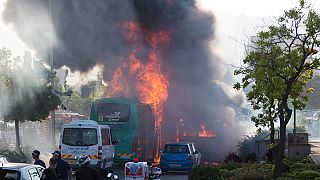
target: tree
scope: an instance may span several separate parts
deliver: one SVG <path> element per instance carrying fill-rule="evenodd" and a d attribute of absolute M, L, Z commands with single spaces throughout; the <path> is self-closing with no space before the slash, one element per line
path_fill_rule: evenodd
<path fill-rule="evenodd" d="M 62 101 L 65 106 L 70 110 L 77 113 L 82 114 L 86 116 L 89 116 L 91 107 L 93 101 L 104 96 L 105 92 L 106 94 L 107 87 L 103 85 L 102 80 L 102 74 L 99 74 L 97 80 L 88 82 L 88 84 L 82 85 L 80 89 L 80 92 L 74 91 L 72 95 L 69 97 L 62 97 Z"/>
<path fill-rule="evenodd" d="M 0 72 L 0 81 L 3 85 L 2 88 L 6 88 L 8 87 L 10 83 L 9 84 L 10 78 L 9 79 L 10 70 L 9 65 L 10 61 L 11 53 L 8 49 L 4 48 L 0 49 L 0 67 L 1 71 Z"/>
<path fill-rule="evenodd" d="M 319 39 L 320 31 L 320 16 L 304 0 L 300 0 L 299 6 L 284 12 L 284 14 L 277 19 L 276 23 L 257 33 L 257 37 L 251 41 L 251 44 L 247 45 L 248 53 L 244 61 L 245 66 L 235 70 L 236 76 L 240 74 L 244 75 L 241 82 L 237 83 L 233 86 L 237 89 L 250 87 L 252 88 L 247 95 L 250 98 L 264 110 L 268 107 L 272 107 L 273 122 L 277 120 L 280 122 L 280 137 L 278 142 L 272 149 L 273 157 L 275 162 L 274 177 L 276 179 L 281 176 L 283 169 L 283 161 L 285 147 L 286 131 L 286 127 L 291 117 L 292 111 L 289 107 L 289 103 L 292 103 L 294 108 L 299 109 L 303 109 L 308 98 L 304 92 L 306 84 L 313 76 L 313 71 L 319 67 L 319 59 L 317 56 L 320 43 Z M 264 123 L 268 119 L 262 117 L 256 117 Z"/>
<path fill-rule="evenodd" d="M 42 87 L 34 87 L 34 94 L 31 94 L 27 91 L 23 91 L 21 97 L 22 98 L 17 101 L 10 104 L 9 103 L 10 109 L 5 115 L 4 118 L 5 121 L 14 121 L 15 125 L 16 137 L 16 146 L 18 150 L 20 150 L 20 146 L 19 123 L 26 121 L 40 121 L 48 117 L 50 111 L 56 109 L 61 103 L 59 97 L 53 93 L 51 87 L 42 85 Z"/>
<path fill-rule="evenodd" d="M 48 115 L 50 111 L 56 109 L 61 103 L 59 98 L 52 90 L 47 81 L 44 81 L 40 79 L 33 79 L 37 76 L 27 76 L 31 72 L 26 72 L 20 67 L 12 66 L 11 62 L 11 55 L 10 51 L 6 49 L 1 49 L 0 54 L 1 76 L 1 82 L 4 82 L 4 87 L 6 91 L 0 96 L 8 96 L 7 101 L 3 101 L 4 98 L 1 98 L 2 103 L 6 104 L 8 110 L 3 112 L 3 119 L 6 121 L 12 121 L 15 123 L 16 141 L 16 148 L 21 151 L 20 146 L 19 123 L 26 121 L 39 121 L 45 119 Z M 21 82 L 28 82 L 23 85 L 21 85 Z"/>

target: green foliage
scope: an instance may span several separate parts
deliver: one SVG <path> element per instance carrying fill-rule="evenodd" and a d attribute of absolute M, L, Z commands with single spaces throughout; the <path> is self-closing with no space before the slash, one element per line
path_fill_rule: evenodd
<path fill-rule="evenodd" d="M 27 120 L 30 121 L 40 121 L 44 119 L 48 116 L 50 111 L 56 109 L 61 103 L 59 97 L 52 92 L 51 87 L 41 86 L 43 87 L 35 87 L 34 92 L 35 90 L 34 94 L 30 94 L 30 92 L 24 91 L 22 93 L 21 99 L 19 99 L 15 102 L 9 103 L 10 109 L 5 115 L 4 118 L 5 121 L 16 121 L 23 122 Z"/>
<path fill-rule="evenodd" d="M 272 178 L 272 165 L 266 164 L 246 164 L 240 169 L 242 170 L 238 169 L 240 172 L 239 176 L 238 174 L 239 179 L 262 179 L 270 179 L 271 176 Z"/>
<path fill-rule="evenodd" d="M 222 179 L 243 179 L 241 180 L 249 179 L 247 180 L 256 179 L 272 179 L 272 165 L 268 164 L 244 163 L 245 164 L 238 164 L 237 168 L 231 169 L 229 170 L 224 167 L 227 165 L 220 165 L 217 167 L 220 170 Z"/>
<path fill-rule="evenodd" d="M 274 166 L 273 164 L 243 163 L 224 163 L 219 165 L 211 167 L 203 167 L 201 166 L 192 170 L 190 174 L 189 179 L 213 179 L 236 180 L 244 180 L 246 179 L 251 180 L 258 179 L 256 180 L 265 179 L 273 179 L 273 174 Z M 283 174 L 284 175 L 278 179 L 314 179 L 319 178 L 320 169 L 317 165 L 313 163 L 307 158 L 301 160 L 293 161 L 286 158 L 283 160 L 287 170 L 287 172 Z"/>
<path fill-rule="evenodd" d="M 243 75 L 242 81 L 235 84 L 234 88 L 238 89 L 243 88 L 251 88 L 247 95 L 248 99 L 254 108 L 263 112 L 252 118 L 258 128 L 258 126 L 269 126 L 272 131 L 274 128 L 274 121 L 280 120 L 280 132 L 286 129 L 286 127 L 291 117 L 292 111 L 289 107 L 290 99 L 294 100 L 292 104 L 297 109 L 303 109 L 308 99 L 307 94 L 309 90 L 305 88 L 307 83 L 313 76 L 313 71 L 319 67 L 319 61 L 318 50 L 320 46 L 320 15 L 311 9 L 309 5 L 305 1 L 301 0 L 299 6 L 284 12 L 284 14 L 278 18 L 276 23 L 257 33 L 256 38 L 252 39 L 251 44 L 247 46 L 247 57 L 243 60 L 244 66 L 234 71 L 234 75 Z M 284 151 L 284 141 L 278 141 L 282 143 L 276 150 L 281 152 L 275 153 L 282 158 Z M 276 162 L 276 170 L 279 170 L 281 160 Z M 280 139 L 285 139 L 285 133 L 281 133 Z"/>
<path fill-rule="evenodd" d="M 80 93 L 75 91 L 70 97 L 62 97 L 62 100 L 64 104 L 67 108 L 69 110 L 73 112 L 74 112 L 88 116 L 90 112 L 91 105 L 93 101 L 93 100 L 90 96 L 88 97 L 81 97 Z"/>
<path fill-rule="evenodd" d="M 9 64 L 10 59 L 11 57 L 11 53 L 8 49 L 4 48 L 3 48 L 1 49 L 0 50 L 0 70 L 1 68 L 0 75 L 0 81 L 4 82 L 6 86 L 7 84 L 8 86 L 7 82 L 8 84 L 9 79 L 8 75 L 10 71 Z"/>
<path fill-rule="evenodd" d="M 92 103 L 95 99 L 103 97 L 107 89 L 102 83 L 102 76 L 97 79 L 99 80 L 89 82 L 87 85 L 83 85 L 81 88 L 80 92 L 74 91 L 72 95 L 69 97 L 62 97 L 62 101 L 65 106 L 70 110 L 77 113 L 82 114 L 86 116 L 89 116 Z"/>
<path fill-rule="evenodd" d="M 313 180 L 317 178 L 320 178 L 320 173 L 312 170 L 305 170 L 301 172 L 298 172 L 296 176 L 299 180 L 304 180 L 308 179 L 309 180 Z"/>
<path fill-rule="evenodd" d="M 216 168 L 206 167 L 205 167 L 200 166 L 195 168 L 190 172 L 189 176 L 189 180 L 205 180 L 220 179 L 221 174 L 220 170 Z"/>
<path fill-rule="evenodd" d="M 12 66 L 12 64 L 15 60 L 11 58 L 11 54 L 9 50 L 5 49 L 0 49 L 0 65 L 1 69 L 0 76 L 0 84 L 4 81 L 6 96 L 10 97 L 10 101 L 6 103 L 8 111 L 4 111 L 4 120 L 9 121 L 18 121 L 22 122 L 27 120 L 32 121 L 38 121 L 44 119 L 48 116 L 49 111 L 57 108 L 61 103 L 60 99 L 53 93 L 50 86 L 48 86 L 47 82 L 43 82 L 40 77 L 28 76 L 23 73 L 28 73 L 23 70 L 23 68 Z M 22 82 L 27 82 L 25 86 L 21 86 Z"/>
<path fill-rule="evenodd" d="M 13 151 L 6 149 L 2 149 L 4 150 L 0 150 L 0 155 L 2 155 L 6 157 L 6 158 L 9 162 L 22 163 L 26 163 L 27 161 L 27 159 L 25 155 L 22 151 Z"/>
<path fill-rule="evenodd" d="M 233 163 L 237 163 L 241 162 L 241 159 L 239 155 L 237 154 L 239 153 L 234 152 L 230 152 L 226 157 L 225 155 L 224 163 L 233 162 Z"/>
<path fill-rule="evenodd" d="M 224 163 L 220 165 L 219 164 L 219 169 L 222 170 L 226 170 L 230 171 L 240 168 L 242 168 L 243 164 L 239 163 L 231 162 L 227 162 L 229 163 Z"/>
<path fill-rule="evenodd" d="M 320 28 L 318 25 L 320 21 L 320 16 L 309 8 L 306 3 L 301 1 L 299 8 L 293 8 L 288 11 L 285 11 L 284 15 L 279 17 L 276 25 L 269 26 L 267 30 L 259 32 L 256 39 L 251 42 L 254 45 L 248 46 L 248 54 L 244 61 L 245 66 L 240 68 L 235 71 L 235 75 L 243 74 L 242 82 L 234 85 L 236 89 L 251 87 L 251 91 L 246 95 L 256 109 L 261 109 L 266 112 L 267 108 L 271 106 L 273 110 L 268 113 L 261 113 L 259 116 L 252 119 L 258 125 L 266 126 L 271 119 L 267 117 L 273 117 L 277 114 L 276 109 L 276 102 L 288 104 L 282 100 L 288 101 L 288 97 L 296 99 L 294 106 L 299 109 L 303 108 L 307 100 L 307 96 L 300 96 L 305 89 L 303 88 L 313 75 L 313 69 L 319 68 L 319 59 L 315 57 L 311 58 L 312 55 L 317 54 L 317 48 L 319 48 L 319 42 Z M 304 34 L 299 31 L 304 27 L 308 28 Z"/>

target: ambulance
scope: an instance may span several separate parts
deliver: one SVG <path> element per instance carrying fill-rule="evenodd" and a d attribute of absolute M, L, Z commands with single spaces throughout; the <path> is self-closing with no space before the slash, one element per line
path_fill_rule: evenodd
<path fill-rule="evenodd" d="M 160 176 L 165 174 L 161 171 L 161 169 L 160 168 L 152 166 L 151 163 L 145 162 L 138 162 L 138 158 L 134 158 L 134 162 L 127 162 L 125 165 L 125 170 L 124 168 L 125 174 L 125 180 L 160 180 Z"/>
<path fill-rule="evenodd" d="M 74 169 L 78 168 L 77 157 L 80 157 L 82 155 L 86 155 L 90 157 L 90 166 L 107 170 L 107 171 L 111 171 L 113 167 L 114 154 L 114 144 L 118 144 L 116 140 L 112 141 L 112 137 L 109 125 L 99 125 L 96 121 L 90 120 L 74 120 L 68 124 L 63 125 L 61 131 L 59 148 L 60 148 L 62 160 L 63 159 L 68 162 L 70 166 Z"/>

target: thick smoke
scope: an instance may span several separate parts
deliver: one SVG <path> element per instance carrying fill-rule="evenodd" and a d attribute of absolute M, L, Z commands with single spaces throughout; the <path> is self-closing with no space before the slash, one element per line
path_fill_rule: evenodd
<path fill-rule="evenodd" d="M 12 23 L 18 34 L 31 48 L 35 49 L 38 57 L 48 59 L 48 51 L 50 36 L 50 24 L 52 24 L 54 66 L 58 68 L 65 65 L 74 70 L 87 71 L 96 65 L 103 65 L 105 81 L 110 81 L 113 72 L 120 63 L 120 57 L 127 57 L 132 48 L 126 41 L 120 29 L 121 23 L 136 20 L 142 28 L 152 32 L 163 28 L 170 32 L 170 43 L 161 49 L 162 54 L 161 71 L 168 76 L 170 85 L 169 90 L 169 96 L 164 108 L 165 113 L 163 131 L 166 140 L 174 140 L 175 131 L 179 119 L 183 118 L 188 132 L 199 132 L 201 123 L 206 124 L 208 130 L 216 131 L 217 137 L 208 140 L 207 145 L 215 159 L 220 159 L 235 147 L 239 130 L 235 121 L 235 113 L 233 109 L 241 103 L 239 96 L 228 93 L 226 84 L 222 82 L 225 70 L 222 61 L 214 55 L 210 48 L 214 35 L 214 16 L 203 12 L 197 8 L 195 0 L 119 0 L 97 1 L 75 0 L 51 0 L 52 17 L 50 19 L 49 0 L 9 0 L 4 15 L 4 20 L 8 23 Z M 143 50 L 138 56 L 145 57 L 151 48 L 143 41 L 144 31 L 142 31 L 140 41 Z"/>

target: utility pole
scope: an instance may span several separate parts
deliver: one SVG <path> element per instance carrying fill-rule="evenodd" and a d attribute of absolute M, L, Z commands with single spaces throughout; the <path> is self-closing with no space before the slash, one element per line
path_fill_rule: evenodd
<path fill-rule="evenodd" d="M 54 91 L 54 76 L 55 78 L 54 71 L 53 54 L 53 37 L 52 33 L 53 29 L 52 24 L 52 7 L 51 0 L 49 0 L 49 18 L 50 36 L 50 45 L 49 49 L 50 59 L 50 71 L 51 77 L 50 75 L 51 81 L 52 91 Z M 51 136 L 52 144 L 55 148 L 56 145 L 55 136 L 55 110 L 52 110 L 51 113 Z"/>

